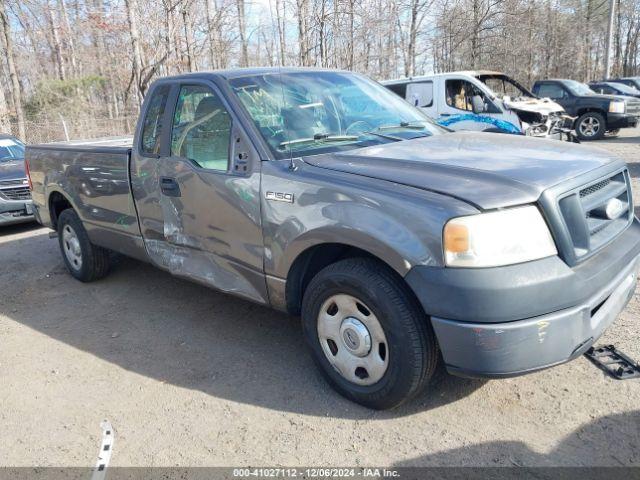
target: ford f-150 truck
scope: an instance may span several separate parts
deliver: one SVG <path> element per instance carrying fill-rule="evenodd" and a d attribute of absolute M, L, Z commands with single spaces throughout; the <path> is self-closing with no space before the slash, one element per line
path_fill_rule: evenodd
<path fill-rule="evenodd" d="M 72 275 L 82 281 L 96 280 L 108 273 L 111 251 L 144 260 L 174 274 L 302 317 L 303 331 L 319 368 L 339 393 L 374 409 L 395 407 L 425 387 L 439 360 L 454 374 L 476 377 L 509 377 L 567 362 L 584 353 L 616 318 L 633 294 L 640 260 L 640 224 L 634 216 L 629 173 L 625 162 L 604 152 L 574 144 L 490 133 L 450 132 L 432 123 L 421 111 L 373 81 L 349 72 L 282 68 L 203 72 L 157 80 L 147 94 L 133 139 L 27 146 L 36 219 L 57 231 L 62 257 Z"/>

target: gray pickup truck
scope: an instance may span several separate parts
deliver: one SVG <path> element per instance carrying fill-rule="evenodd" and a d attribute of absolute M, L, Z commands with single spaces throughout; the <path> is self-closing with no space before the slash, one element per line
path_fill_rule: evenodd
<path fill-rule="evenodd" d="M 57 231 L 63 259 L 72 275 L 82 281 L 97 280 L 108 272 L 111 251 L 149 262 L 176 275 L 302 317 L 303 330 L 317 364 L 333 387 L 350 399 L 373 408 L 393 408 L 425 387 L 440 360 L 453 375 L 507 378 L 567 362 L 585 352 L 621 312 L 634 292 L 640 256 L 640 225 L 633 212 L 629 172 L 624 161 L 589 147 L 517 136 L 447 131 L 381 85 L 353 73 L 302 69 L 249 69 L 184 75 L 156 81 L 147 94 L 133 139 L 28 146 L 27 151 L 37 220 Z"/>

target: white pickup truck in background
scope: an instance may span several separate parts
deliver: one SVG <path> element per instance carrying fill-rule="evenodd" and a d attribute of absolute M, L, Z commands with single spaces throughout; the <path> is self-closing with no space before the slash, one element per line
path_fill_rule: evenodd
<path fill-rule="evenodd" d="M 549 99 L 538 98 L 515 80 L 500 72 L 480 71 L 464 71 L 409 78 L 382 82 L 382 84 L 415 106 L 420 108 L 441 125 L 453 130 L 491 131 L 501 133 L 522 134 L 539 137 L 573 140 L 570 128 L 565 128 L 565 121 L 569 118 L 562 107 Z"/>

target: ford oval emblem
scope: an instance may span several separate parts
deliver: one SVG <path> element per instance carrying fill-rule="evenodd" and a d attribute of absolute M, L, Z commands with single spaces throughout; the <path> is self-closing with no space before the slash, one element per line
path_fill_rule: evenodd
<path fill-rule="evenodd" d="M 606 217 L 611 220 L 617 219 L 626 209 L 626 204 L 617 198 L 612 198 L 607 202 L 605 210 Z"/>

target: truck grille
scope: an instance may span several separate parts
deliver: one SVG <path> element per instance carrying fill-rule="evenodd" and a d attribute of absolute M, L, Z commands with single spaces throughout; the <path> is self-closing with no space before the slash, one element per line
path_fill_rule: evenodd
<path fill-rule="evenodd" d="M 576 259 L 580 259 L 602 247 L 623 231 L 629 224 L 633 217 L 633 212 L 630 183 L 628 171 L 626 169 L 608 177 L 580 187 L 564 196 L 559 201 L 559 207 L 572 243 Z"/>
<path fill-rule="evenodd" d="M 0 196 L 8 200 L 31 200 L 31 194 L 28 186 L 2 187 L 0 185 Z"/>
<path fill-rule="evenodd" d="M 640 101 L 633 100 L 628 102 L 627 105 L 626 109 L 626 113 L 631 115 L 640 116 Z"/>

